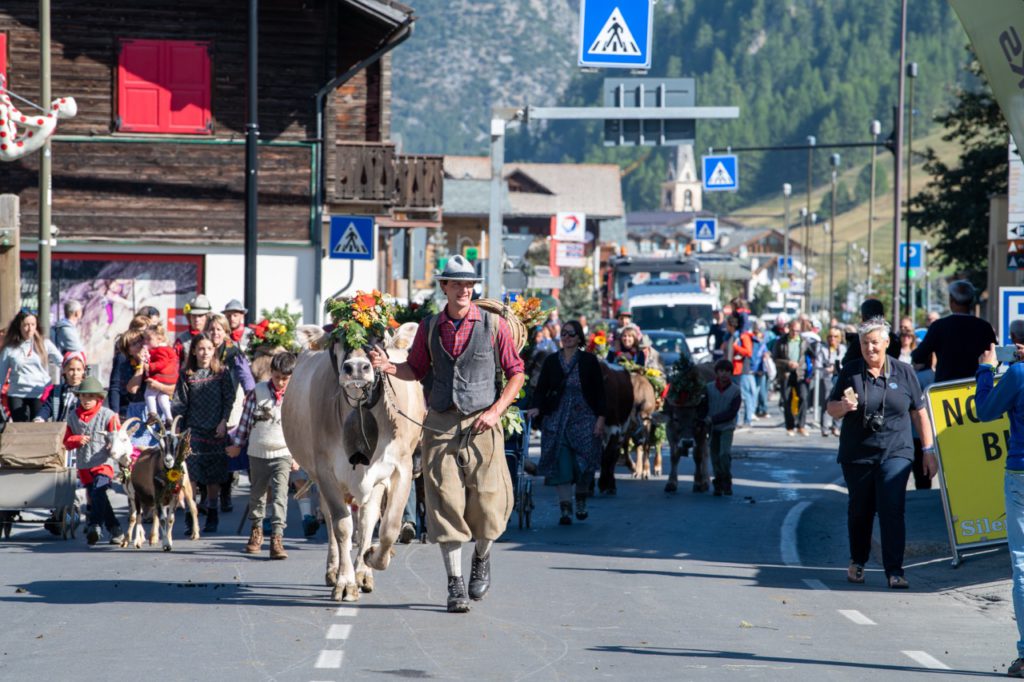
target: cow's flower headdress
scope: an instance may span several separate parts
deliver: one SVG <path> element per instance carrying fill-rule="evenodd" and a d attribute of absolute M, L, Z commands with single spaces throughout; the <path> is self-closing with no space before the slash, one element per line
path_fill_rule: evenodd
<path fill-rule="evenodd" d="M 508 305 L 511 310 L 527 329 L 531 329 L 536 326 L 542 323 L 550 312 L 542 309 L 542 301 L 538 298 L 520 296 Z"/>
<path fill-rule="evenodd" d="M 331 337 L 343 341 L 349 351 L 367 346 L 373 338 L 383 339 L 389 329 L 397 328 L 398 324 L 394 319 L 395 305 L 393 299 L 377 290 L 370 292 L 357 291 L 354 297 L 335 298 L 327 301 L 325 308 L 335 326 Z"/>
<path fill-rule="evenodd" d="M 298 351 L 298 345 L 295 338 L 295 331 L 302 313 L 291 313 L 286 305 L 269 311 L 261 310 L 262 319 L 258 323 L 248 325 L 253 332 L 248 344 L 247 350 L 250 355 L 254 355 L 257 349 L 264 347 L 271 348 L 280 347 L 293 352 Z"/>

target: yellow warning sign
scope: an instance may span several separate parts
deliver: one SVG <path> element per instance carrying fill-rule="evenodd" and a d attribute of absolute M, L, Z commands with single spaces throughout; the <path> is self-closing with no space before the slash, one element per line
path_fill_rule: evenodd
<path fill-rule="evenodd" d="M 975 380 L 960 380 L 932 385 L 926 391 L 928 409 L 936 439 L 942 474 L 941 479 L 951 542 L 953 549 L 1007 541 L 1003 489 L 1004 471 L 1009 439 L 1009 423 L 1005 416 L 994 422 L 980 422 L 975 407 Z"/>

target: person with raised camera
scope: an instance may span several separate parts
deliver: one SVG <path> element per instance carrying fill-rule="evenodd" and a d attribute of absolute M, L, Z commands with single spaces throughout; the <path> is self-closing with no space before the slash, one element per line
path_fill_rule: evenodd
<path fill-rule="evenodd" d="M 1014 362 L 995 384 L 995 369 L 999 364 L 995 344 L 991 345 L 978 359 L 975 400 L 977 416 L 983 422 L 994 421 L 1007 413 L 1009 425 L 1009 445 L 1005 465 L 1004 486 L 1007 538 L 1012 571 L 1011 595 L 1018 630 L 1017 657 L 1007 669 L 1007 676 L 1024 678 L 1024 501 L 1024 400 L 1024 362 Z M 1011 339 L 1017 347 L 1017 357 L 1022 357 L 1021 352 L 1024 348 L 1024 319 L 1011 321 L 1010 330 Z"/>
<path fill-rule="evenodd" d="M 857 330 L 862 356 L 843 365 L 825 408 L 831 417 L 842 420 L 838 456 L 849 493 L 847 522 L 851 558 L 846 579 L 853 583 L 864 583 L 864 567 L 869 557 L 874 516 L 879 518 L 883 564 L 890 589 L 905 589 L 909 587 L 903 568 L 905 541 L 905 494 L 914 456 L 911 422 L 921 435 L 924 455 L 924 474 L 933 478 L 938 468 L 931 428 L 925 411 L 923 393 L 913 368 L 887 355 L 890 339 L 890 326 L 882 317 L 875 317 L 862 323 Z"/>

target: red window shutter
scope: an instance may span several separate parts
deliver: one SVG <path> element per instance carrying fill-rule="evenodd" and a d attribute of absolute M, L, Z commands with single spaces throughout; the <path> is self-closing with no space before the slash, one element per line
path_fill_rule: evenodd
<path fill-rule="evenodd" d="M 209 53 L 205 44 L 174 41 L 166 44 L 163 81 L 168 98 L 166 128 L 169 132 L 192 134 L 207 132 L 210 108 L 210 68 Z"/>
<path fill-rule="evenodd" d="M 127 132 L 142 132 L 151 133 L 162 132 L 160 119 L 161 101 L 164 97 L 160 76 L 161 48 L 159 41 L 147 40 L 132 40 L 122 42 L 118 73 L 119 130 Z"/>
<path fill-rule="evenodd" d="M 122 46 L 118 74 L 118 84 L 120 131 L 131 132 L 185 134 L 208 134 L 210 117 L 210 59 L 206 43 L 174 40 L 124 40 Z"/>
<path fill-rule="evenodd" d="M 0 31 L 0 74 L 3 74 L 6 79 L 7 76 L 7 34 Z"/>

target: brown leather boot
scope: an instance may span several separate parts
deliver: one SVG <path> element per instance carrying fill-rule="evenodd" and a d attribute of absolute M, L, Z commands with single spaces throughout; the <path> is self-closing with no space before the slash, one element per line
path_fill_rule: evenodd
<path fill-rule="evenodd" d="M 279 560 L 287 559 L 288 556 L 283 547 L 283 538 L 279 535 L 273 535 L 270 540 L 270 559 Z"/>
<path fill-rule="evenodd" d="M 244 549 L 244 552 L 250 554 L 256 554 L 260 553 L 262 544 L 264 538 L 262 529 L 259 524 L 254 523 L 251 532 L 248 542 Z"/>

